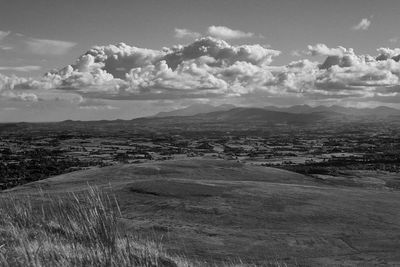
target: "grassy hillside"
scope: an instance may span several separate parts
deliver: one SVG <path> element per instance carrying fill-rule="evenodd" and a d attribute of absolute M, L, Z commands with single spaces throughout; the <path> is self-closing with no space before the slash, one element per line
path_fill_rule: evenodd
<path fill-rule="evenodd" d="M 113 199 L 94 188 L 89 188 L 85 197 L 70 194 L 69 198 L 59 199 L 52 197 L 40 200 L 34 200 L 27 198 L 2 198 L 0 202 L 0 209 L 2 216 L 0 222 L 0 237 L 1 249 L 0 260 L 1 266 L 148 266 L 188 266 L 188 262 L 178 257 L 172 257 L 165 253 L 159 245 L 148 241 L 142 241 L 122 234 L 118 226 L 118 219 L 121 215 L 116 204 Z"/>
<path fill-rule="evenodd" d="M 116 198 L 95 187 L 88 186 L 85 191 L 77 194 L 71 193 L 61 198 L 41 193 L 41 197 L 32 198 L 25 196 L 16 198 L 11 194 L 3 195 L 0 199 L 0 245 L 0 266 L 30 266 L 34 267 L 45 266 L 136 266 L 154 267 L 225 266 L 257 266 L 253 264 L 247 264 L 238 259 L 228 259 L 221 261 L 189 259 L 182 254 L 173 254 L 166 252 L 161 242 L 155 242 L 147 238 L 132 235 L 121 226 L 120 221 L 123 217 Z M 279 267 L 288 266 L 275 260 L 266 262 L 262 265 Z"/>
<path fill-rule="evenodd" d="M 228 261 L 262 265 L 282 261 L 289 265 L 312 266 L 375 266 L 379 265 L 394 266 L 400 264 L 398 249 L 400 245 L 400 195 L 398 191 L 381 188 L 348 187 L 344 185 L 328 185 L 309 177 L 277 169 L 250 166 L 219 160 L 182 160 L 118 166 L 72 173 L 47 179 L 10 190 L 6 195 L 9 202 L 9 194 L 16 199 L 23 199 L 29 193 L 31 206 L 23 205 L 35 209 L 51 199 L 58 198 L 66 205 L 77 203 L 94 204 L 101 201 L 89 201 L 96 198 L 87 189 L 88 184 L 95 185 L 110 196 L 114 196 L 119 205 L 116 208 L 114 199 L 105 201 L 113 207 L 114 224 L 119 234 L 114 238 L 117 244 L 123 244 L 127 234 L 131 239 L 130 243 L 147 244 L 139 240 L 152 240 L 151 244 L 162 244 L 163 249 L 154 251 L 164 259 L 194 266 L 196 262 L 218 264 Z M 65 220 L 47 219 L 43 222 L 40 208 L 36 213 L 41 225 L 46 225 L 53 221 L 59 224 Z M 61 214 L 58 218 L 69 218 L 68 209 L 61 207 L 52 210 L 65 210 L 66 214 Z M 29 222 L 33 211 L 18 213 L 27 214 L 23 220 Z M 128 253 L 126 246 L 112 249 Z M 150 261 L 157 262 L 157 257 L 148 253 Z M 3 236 L 10 235 L 12 229 L 4 229 Z M 49 226 L 36 226 L 29 229 L 45 229 Z M 9 250 L 8 242 L 0 251 Z M 74 229 L 68 224 L 61 229 Z M 16 222 L 3 224 L 3 228 Z M 78 197 L 71 200 L 71 193 Z M 79 230 L 84 233 L 91 231 Z"/>

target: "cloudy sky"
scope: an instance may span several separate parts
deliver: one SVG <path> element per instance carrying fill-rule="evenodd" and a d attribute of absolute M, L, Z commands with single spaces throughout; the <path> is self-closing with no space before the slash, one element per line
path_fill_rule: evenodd
<path fill-rule="evenodd" d="M 382 105 L 400 108 L 400 40 L 399 25 L 400 2 L 396 0 L 373 1 L 369 0 L 278 0 L 156 0 L 78 0 L 2 0 L 0 12 L 0 121 L 53 121 L 69 119 L 93 120 L 122 118 L 127 119 L 182 107 L 195 103 L 224 104 L 228 103 L 245 106 L 261 106 L 272 105 L 285 106 L 298 104 L 372 107 Z"/>

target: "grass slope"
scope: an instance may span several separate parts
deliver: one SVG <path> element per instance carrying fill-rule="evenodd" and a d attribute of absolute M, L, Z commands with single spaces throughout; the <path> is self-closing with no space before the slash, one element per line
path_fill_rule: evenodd
<path fill-rule="evenodd" d="M 126 235 L 122 235 L 118 225 L 118 218 L 121 216 L 115 201 L 105 194 L 93 187 L 89 187 L 87 193 L 83 196 L 72 194 L 67 198 L 59 199 L 49 196 L 33 204 L 32 200 L 28 198 L 4 198 L 0 199 L 0 209 L 2 216 L 0 220 L 0 242 L 4 242 L 0 248 L 0 266 L 30 266 L 34 267 L 45 266 L 174 266 L 189 266 L 189 262 L 177 256 L 173 257 L 164 252 L 160 246 L 151 242 L 139 240 Z"/>
<path fill-rule="evenodd" d="M 295 173 L 269 168 L 248 166 L 233 162 L 218 160 L 193 160 L 157 162 L 135 165 L 123 165 L 72 173 L 51 178 L 16 188 L 7 192 L 17 199 L 30 193 L 33 203 L 43 197 L 36 191 L 39 186 L 45 194 L 62 198 L 71 193 L 86 195 L 87 184 L 95 185 L 116 196 L 122 216 L 118 220 L 119 228 L 141 240 L 155 240 L 166 248 L 166 255 L 184 255 L 193 261 L 222 262 L 228 259 L 262 265 L 276 260 L 294 264 L 309 266 L 378 266 L 395 266 L 400 264 L 400 208 L 400 193 L 394 190 L 323 184 L 317 180 Z"/>

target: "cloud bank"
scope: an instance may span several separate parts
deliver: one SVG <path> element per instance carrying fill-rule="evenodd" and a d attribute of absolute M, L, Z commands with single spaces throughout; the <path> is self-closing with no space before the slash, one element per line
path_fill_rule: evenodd
<path fill-rule="evenodd" d="M 26 95 L 46 91 L 79 95 L 84 99 L 141 100 L 208 99 L 225 99 L 234 98 L 249 99 L 300 99 L 316 101 L 336 100 L 341 101 L 376 101 L 387 103 L 400 103 L 400 49 L 378 48 L 376 56 L 358 54 L 351 48 L 340 47 L 331 48 L 323 44 L 310 45 L 307 52 L 308 56 L 321 56 L 325 58 L 321 63 L 306 58 L 281 66 L 273 65 L 274 59 L 282 52 L 260 45 L 232 45 L 225 41 L 211 37 L 204 37 L 186 45 L 179 45 L 159 50 L 140 48 L 121 43 L 116 45 L 95 46 L 77 59 L 75 63 L 56 71 L 49 72 L 40 80 L 29 79 L 0 75 L 0 97 L 30 101 L 35 101 L 35 97 Z"/>

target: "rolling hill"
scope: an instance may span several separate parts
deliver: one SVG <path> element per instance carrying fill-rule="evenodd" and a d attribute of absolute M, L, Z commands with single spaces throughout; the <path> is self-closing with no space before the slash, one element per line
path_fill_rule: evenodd
<path fill-rule="evenodd" d="M 85 193 L 88 184 L 98 186 L 111 192 L 118 200 L 122 214 L 121 225 L 130 233 L 161 241 L 171 253 L 184 254 L 191 258 L 215 262 L 228 259 L 241 259 L 244 263 L 262 264 L 269 259 L 283 261 L 296 266 L 396 266 L 400 265 L 400 211 L 398 207 L 400 200 L 399 192 L 380 188 L 366 188 L 362 186 L 328 185 L 321 180 L 282 170 L 245 165 L 232 161 L 197 159 L 190 159 L 115 166 L 76 172 L 58 176 L 12 189 L 6 193 L 15 197 L 30 194 L 32 199 L 42 199 L 45 195 L 61 197 L 68 192 Z"/>

